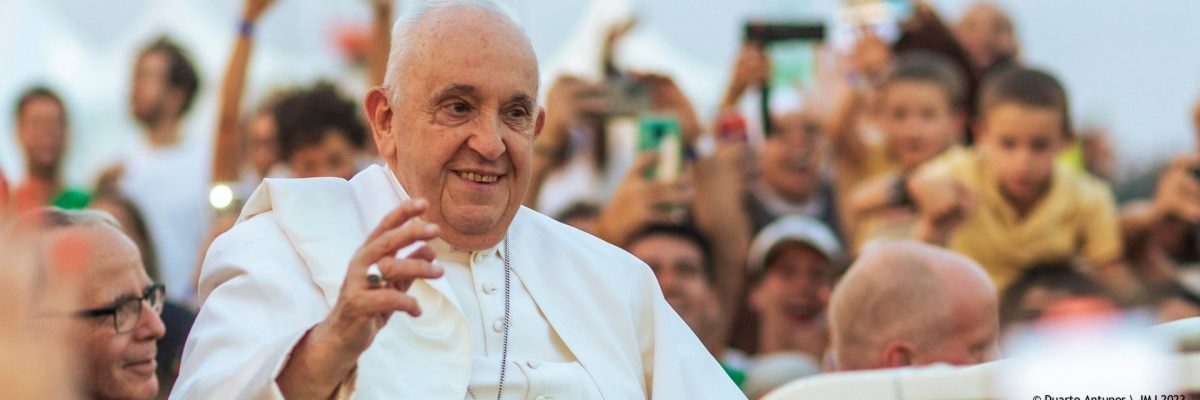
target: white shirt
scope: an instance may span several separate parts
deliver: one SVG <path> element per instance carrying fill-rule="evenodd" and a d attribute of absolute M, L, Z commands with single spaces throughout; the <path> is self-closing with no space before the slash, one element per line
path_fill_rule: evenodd
<path fill-rule="evenodd" d="M 158 257 L 157 264 L 168 298 L 190 304 L 194 302 L 195 294 L 192 280 L 197 266 L 200 262 L 199 249 L 207 232 L 209 221 L 207 189 L 210 179 L 211 158 L 208 149 L 198 143 L 184 142 L 171 147 L 155 148 L 142 144 L 135 148 L 124 162 L 124 172 L 120 185 L 121 189 L 141 210 Z"/>
<path fill-rule="evenodd" d="M 827 206 L 821 196 L 814 194 L 806 201 L 798 203 L 788 201 L 764 184 L 758 184 L 751 187 L 753 195 L 761 202 L 768 212 L 774 215 L 802 215 L 819 218 L 824 210 Z"/>
<path fill-rule="evenodd" d="M 510 307 L 508 363 L 503 390 L 507 399 L 599 399 L 600 395 L 582 367 L 544 317 L 518 276 L 510 274 Z M 483 251 L 472 252 L 453 249 L 449 244 L 441 240 L 429 242 L 438 254 L 435 264 L 443 267 L 448 281 L 469 324 L 474 342 L 474 361 L 470 378 L 470 390 L 480 399 L 496 399 L 503 351 L 504 325 L 504 242 Z"/>

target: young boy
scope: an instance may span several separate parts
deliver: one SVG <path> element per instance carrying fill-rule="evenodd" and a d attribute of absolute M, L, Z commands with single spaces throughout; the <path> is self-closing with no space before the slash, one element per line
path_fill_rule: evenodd
<path fill-rule="evenodd" d="M 1095 177 L 1056 166 L 1055 157 L 1072 140 L 1067 97 L 1061 84 L 1051 75 L 1035 69 L 1015 68 L 998 73 L 985 82 L 979 103 L 980 111 L 976 149 L 949 153 L 925 165 L 907 181 L 907 188 L 919 211 L 920 221 L 914 235 L 919 239 L 944 245 L 977 261 L 986 269 L 999 290 L 1003 290 L 1025 270 L 1040 264 L 1083 258 L 1098 280 L 1126 299 L 1133 297 L 1139 289 L 1124 265 L 1119 263 L 1122 253 L 1116 209 L 1111 189 Z"/>
<path fill-rule="evenodd" d="M 912 52 L 901 55 L 883 80 L 878 93 L 878 101 L 873 120 L 880 131 L 882 140 L 868 141 L 857 139 L 859 143 L 841 142 L 850 148 L 839 148 L 838 159 L 840 184 L 849 185 L 846 218 L 851 227 L 853 248 L 856 252 L 868 240 L 880 237 L 908 237 L 916 221 L 916 214 L 904 204 L 896 204 L 889 195 L 890 188 L 899 177 L 906 175 L 923 163 L 950 149 L 960 141 L 964 126 L 963 94 L 964 84 L 961 74 L 947 59 L 932 53 Z M 860 137 L 850 132 L 838 136 Z"/>
<path fill-rule="evenodd" d="M 339 177 L 350 179 L 358 170 L 359 153 L 365 145 L 367 132 L 357 113 L 357 108 L 354 102 L 339 95 L 331 84 L 321 82 L 312 87 L 298 90 L 282 98 L 275 109 L 275 118 L 279 139 L 281 156 L 291 171 L 292 176 L 297 178 L 320 177 Z"/>

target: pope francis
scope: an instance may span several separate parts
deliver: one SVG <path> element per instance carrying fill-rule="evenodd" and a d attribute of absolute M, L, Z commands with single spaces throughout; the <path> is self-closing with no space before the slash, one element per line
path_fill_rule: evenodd
<path fill-rule="evenodd" d="M 501 9 L 487 0 L 432 0 L 416 5 L 396 23 L 384 86 L 372 89 L 365 98 L 366 115 L 385 166 L 372 166 L 348 181 L 338 179 L 266 180 L 250 199 L 237 224 L 213 243 L 202 268 L 199 289 L 203 304 L 185 349 L 182 370 L 171 399 L 637 399 L 736 399 L 744 397 L 664 299 L 650 269 L 624 251 L 520 206 L 530 182 L 534 138 L 540 133 L 545 113 L 536 103 L 539 79 L 536 58 L 525 32 Z"/>

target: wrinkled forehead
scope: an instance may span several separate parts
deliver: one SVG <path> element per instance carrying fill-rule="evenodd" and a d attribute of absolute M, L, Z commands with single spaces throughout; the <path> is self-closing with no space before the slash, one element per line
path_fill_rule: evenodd
<path fill-rule="evenodd" d="M 122 295 L 138 296 L 150 281 L 144 269 L 139 251 L 134 243 L 115 227 L 104 225 L 83 225 L 56 229 L 48 233 L 41 244 L 42 264 L 46 270 L 45 279 L 60 279 L 67 274 L 80 274 L 84 306 L 91 307 L 100 306 Z"/>
<path fill-rule="evenodd" d="M 492 12 L 464 7 L 452 7 L 431 13 L 414 24 L 407 39 L 409 48 L 401 62 L 401 85 L 412 88 L 421 87 L 424 91 L 433 90 L 450 85 L 460 85 L 511 91 L 521 91 L 536 96 L 538 84 L 538 69 L 536 56 L 530 42 L 522 30 L 507 18 Z"/>

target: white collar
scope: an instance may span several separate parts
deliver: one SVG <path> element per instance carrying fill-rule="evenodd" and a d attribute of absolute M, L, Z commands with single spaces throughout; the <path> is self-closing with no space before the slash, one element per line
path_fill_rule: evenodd
<path fill-rule="evenodd" d="M 795 214 L 813 216 L 818 215 L 825 207 L 824 201 L 819 195 L 820 188 L 812 193 L 807 201 L 798 203 L 789 201 L 781 196 L 764 183 L 760 182 L 752 186 L 752 193 L 772 215 L 790 215 Z"/>

